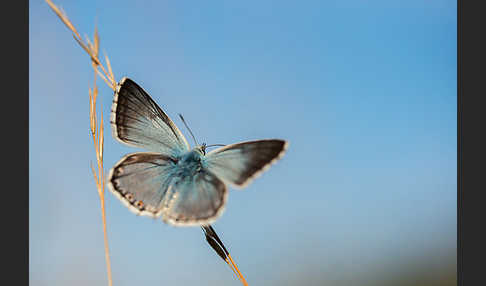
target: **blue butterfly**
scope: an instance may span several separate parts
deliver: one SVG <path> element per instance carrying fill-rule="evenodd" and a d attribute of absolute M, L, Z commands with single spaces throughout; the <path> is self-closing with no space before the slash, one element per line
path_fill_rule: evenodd
<path fill-rule="evenodd" d="M 128 145 L 145 149 L 151 152 L 139 152 L 126 155 L 109 171 L 108 186 L 110 191 L 126 205 L 129 209 L 137 214 L 161 219 L 168 224 L 180 226 L 207 225 L 215 221 L 223 212 L 228 197 L 227 185 L 242 189 L 283 155 L 288 145 L 285 140 L 273 139 L 244 142 L 225 146 L 206 153 L 207 144 L 198 145 L 191 149 L 187 141 L 180 131 L 166 114 L 139 85 L 125 77 L 118 83 L 114 97 L 111 116 L 112 136 L 121 142 Z"/>

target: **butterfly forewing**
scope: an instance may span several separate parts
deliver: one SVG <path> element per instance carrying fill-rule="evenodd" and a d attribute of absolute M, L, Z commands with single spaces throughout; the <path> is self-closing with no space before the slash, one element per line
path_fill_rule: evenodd
<path fill-rule="evenodd" d="M 245 187 L 251 180 L 257 176 L 283 155 L 287 147 L 287 142 L 283 140 L 273 139 L 268 140 L 264 140 L 244 142 L 230 145 L 209 152 L 205 159 L 206 168 L 225 182 L 236 187 Z"/>
<path fill-rule="evenodd" d="M 173 156 L 177 156 L 189 150 L 189 146 L 186 140 L 179 130 L 171 120 L 143 89 L 134 82 L 128 78 L 123 78 L 118 85 L 115 94 L 113 102 L 111 120 L 113 136 L 123 143 L 133 146 Z"/>
<path fill-rule="evenodd" d="M 163 201 L 172 179 L 173 179 L 173 171 L 175 170 L 176 162 L 173 158 L 161 154 L 141 152 L 127 155 L 118 162 L 110 172 L 108 180 L 108 184 L 109 188 L 129 209 L 138 214 L 154 217 L 160 216 L 159 213 L 163 206 Z"/>

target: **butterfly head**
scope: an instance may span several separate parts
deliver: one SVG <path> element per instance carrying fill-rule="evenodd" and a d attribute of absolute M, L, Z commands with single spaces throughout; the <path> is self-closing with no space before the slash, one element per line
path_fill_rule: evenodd
<path fill-rule="evenodd" d="M 199 151 L 202 155 L 206 155 L 206 147 L 207 147 L 206 143 L 202 143 L 202 145 L 196 147 L 195 149 Z"/>

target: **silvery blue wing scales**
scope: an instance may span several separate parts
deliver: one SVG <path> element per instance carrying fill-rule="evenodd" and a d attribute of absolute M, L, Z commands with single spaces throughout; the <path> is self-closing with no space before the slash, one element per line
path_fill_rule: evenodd
<path fill-rule="evenodd" d="M 134 213 L 161 219 L 167 223 L 178 226 L 207 225 L 215 221 L 223 212 L 228 197 L 227 185 L 237 188 L 243 188 L 283 155 L 288 145 L 284 140 L 274 139 L 251 141 L 228 145 L 206 153 L 206 144 L 198 145 L 191 149 L 186 139 L 172 121 L 144 90 L 133 81 L 125 77 L 118 83 L 113 100 L 111 119 L 113 137 L 125 144 L 145 149 L 150 152 L 139 152 L 125 155 L 109 172 L 108 185 L 111 192 Z"/>

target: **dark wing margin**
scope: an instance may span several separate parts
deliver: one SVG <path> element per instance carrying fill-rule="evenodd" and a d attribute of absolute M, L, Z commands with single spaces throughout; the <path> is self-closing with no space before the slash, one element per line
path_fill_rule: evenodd
<path fill-rule="evenodd" d="M 163 207 L 163 202 L 172 179 L 172 173 L 177 161 L 171 157 L 156 153 L 140 152 L 126 155 L 110 170 L 108 178 L 108 186 L 110 191 L 126 206 L 133 212 L 138 215 L 143 215 L 151 217 L 160 217 L 160 211 Z"/>
<path fill-rule="evenodd" d="M 226 146 L 209 152 L 205 159 L 205 163 L 208 170 L 213 173 L 225 182 L 237 188 L 242 188 L 249 184 L 254 179 L 266 170 L 274 163 L 283 156 L 288 146 L 288 142 L 280 139 L 268 139 L 263 140 L 243 142 Z"/>
<path fill-rule="evenodd" d="M 112 135 L 116 139 L 125 144 L 146 149 L 150 151 L 173 155 L 182 153 L 189 150 L 189 146 L 185 138 L 177 127 L 166 114 L 141 87 L 129 78 L 125 77 L 118 84 L 114 96 L 111 114 Z"/>

